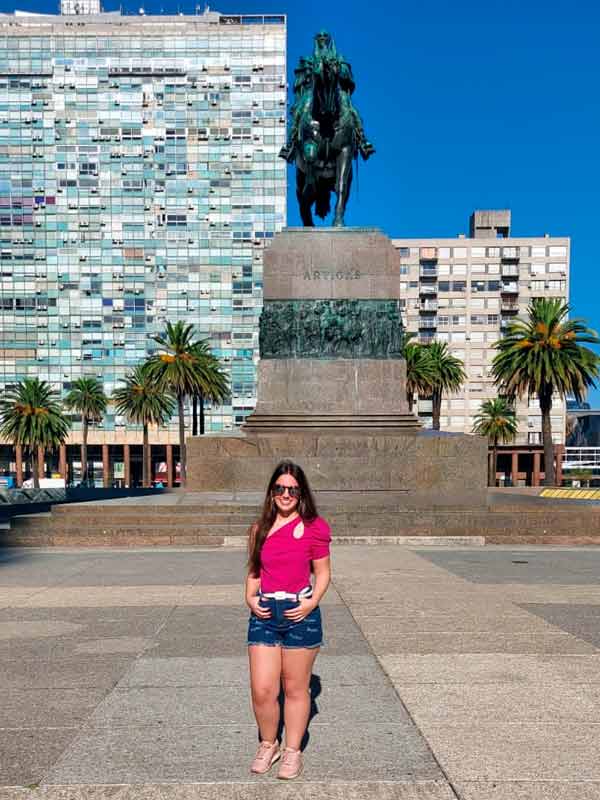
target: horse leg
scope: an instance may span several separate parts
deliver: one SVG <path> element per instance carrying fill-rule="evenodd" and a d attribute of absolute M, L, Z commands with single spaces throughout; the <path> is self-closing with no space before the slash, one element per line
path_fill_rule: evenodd
<path fill-rule="evenodd" d="M 350 188 L 352 180 L 352 147 L 347 144 L 341 151 L 337 158 L 336 168 L 335 191 L 337 195 L 333 227 L 344 227 L 344 216 Z"/>
<path fill-rule="evenodd" d="M 299 206 L 300 214 L 304 227 L 314 227 L 314 223 L 311 208 L 313 200 L 314 189 L 310 190 L 306 185 L 306 175 L 297 166 L 296 173 L 296 194 Z"/>

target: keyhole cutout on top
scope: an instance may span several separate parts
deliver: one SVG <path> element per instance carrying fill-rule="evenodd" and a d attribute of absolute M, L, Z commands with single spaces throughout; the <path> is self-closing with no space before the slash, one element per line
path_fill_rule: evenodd
<path fill-rule="evenodd" d="M 294 527 L 293 532 L 293 537 L 296 539 L 301 539 L 304 534 L 304 525 L 302 521 L 301 521 Z"/>

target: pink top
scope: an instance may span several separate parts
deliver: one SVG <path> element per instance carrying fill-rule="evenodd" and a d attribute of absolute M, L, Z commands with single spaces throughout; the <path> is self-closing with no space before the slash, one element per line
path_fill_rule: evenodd
<path fill-rule="evenodd" d="M 327 557 L 330 553 L 329 544 L 331 540 L 330 527 L 324 519 L 317 517 L 310 522 L 302 522 L 301 517 L 296 517 L 268 536 L 263 545 L 261 551 L 260 587 L 262 592 L 272 592 L 276 591 L 297 592 L 311 584 L 310 575 L 310 561 Z M 304 533 L 298 537 L 304 524 Z"/>

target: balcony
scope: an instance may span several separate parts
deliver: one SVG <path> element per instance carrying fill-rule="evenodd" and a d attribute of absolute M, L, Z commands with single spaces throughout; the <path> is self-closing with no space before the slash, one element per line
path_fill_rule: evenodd
<path fill-rule="evenodd" d="M 429 261 L 433 262 L 438 260 L 438 255 L 437 248 L 427 247 L 421 247 L 419 254 L 420 261 L 425 262 Z"/>
<path fill-rule="evenodd" d="M 419 294 L 428 296 L 437 294 L 437 285 L 421 285 L 419 288 Z"/>
<path fill-rule="evenodd" d="M 421 265 L 419 273 L 421 278 L 426 278 L 437 279 L 438 272 L 437 265 Z"/>
<path fill-rule="evenodd" d="M 503 278 L 508 277 L 513 277 L 518 278 L 519 274 L 519 266 L 512 264 L 505 264 L 503 263 L 501 267 L 501 274 Z"/>
<path fill-rule="evenodd" d="M 503 282 L 500 288 L 501 294 L 518 294 L 519 290 L 518 282 Z"/>
<path fill-rule="evenodd" d="M 437 312 L 438 308 L 438 304 L 437 300 L 428 300 L 420 304 L 419 309 L 420 313 L 433 313 Z"/>
<path fill-rule="evenodd" d="M 433 329 L 437 328 L 437 318 L 423 318 L 419 320 L 419 329 Z"/>
<path fill-rule="evenodd" d="M 501 303 L 501 309 L 502 313 L 519 313 L 519 307 L 518 303 L 515 303 L 510 301 L 502 300 Z"/>
<path fill-rule="evenodd" d="M 425 345 L 432 343 L 435 339 L 435 333 L 431 333 L 420 333 L 418 340 L 420 344 Z"/>
<path fill-rule="evenodd" d="M 518 261 L 520 257 L 519 248 L 517 247 L 503 247 L 502 250 L 501 260 L 504 262 L 513 262 Z"/>

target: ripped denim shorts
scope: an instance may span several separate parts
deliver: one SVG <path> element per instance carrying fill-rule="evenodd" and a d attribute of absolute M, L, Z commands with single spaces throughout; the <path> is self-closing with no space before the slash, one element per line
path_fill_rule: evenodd
<path fill-rule="evenodd" d="M 267 598 L 260 594 L 260 606 L 271 610 L 271 617 L 262 619 L 251 613 L 249 619 L 247 645 L 256 645 L 279 646 L 286 649 L 305 648 L 315 648 L 323 645 L 323 638 L 321 612 L 318 606 L 299 622 L 294 621 L 284 616 L 284 612 L 299 605 L 299 601 L 288 599 L 280 600 L 273 598 Z"/>

